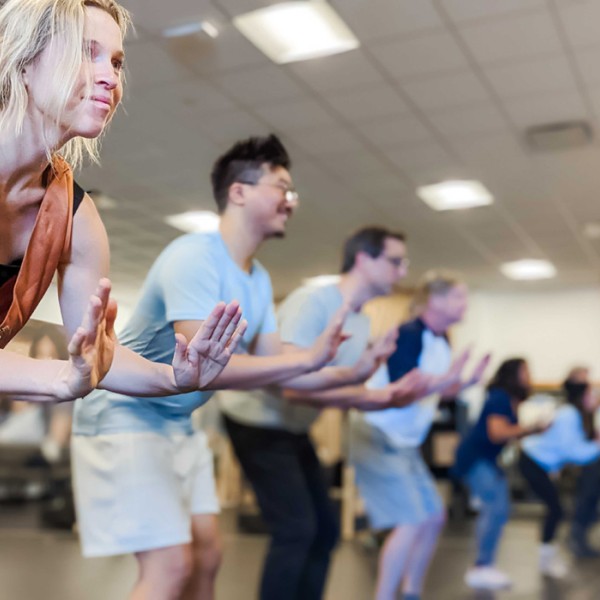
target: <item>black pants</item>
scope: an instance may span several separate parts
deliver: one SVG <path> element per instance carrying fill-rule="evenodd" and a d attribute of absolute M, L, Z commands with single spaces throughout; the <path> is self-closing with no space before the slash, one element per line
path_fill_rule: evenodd
<path fill-rule="evenodd" d="M 518 462 L 521 472 L 533 491 L 547 506 L 547 510 L 542 527 L 542 543 L 550 543 L 555 537 L 556 529 L 565 516 L 556 487 L 545 470 L 541 467 L 523 451 Z M 575 505 L 573 516 L 573 525 L 584 531 L 592 524 L 595 519 L 598 502 L 600 498 L 600 459 L 583 467 L 578 481 Z"/>
<path fill-rule="evenodd" d="M 287 431 L 243 425 L 226 417 L 225 422 L 235 452 L 246 476 L 253 488 L 264 519 L 270 529 L 271 541 L 264 565 L 260 589 L 260 600 L 320 600 L 323 595 L 331 554 L 339 539 L 339 529 L 336 515 L 328 494 L 320 464 L 308 435 L 291 433 Z"/>

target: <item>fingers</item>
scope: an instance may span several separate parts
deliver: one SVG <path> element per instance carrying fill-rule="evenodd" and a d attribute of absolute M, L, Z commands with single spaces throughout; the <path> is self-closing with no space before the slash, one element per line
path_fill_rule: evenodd
<path fill-rule="evenodd" d="M 94 295 L 90 297 L 90 298 L 80 329 L 82 329 L 84 333 L 84 339 L 82 343 L 94 344 L 98 333 L 98 327 L 103 319 L 104 313 L 102 301 L 98 296 Z"/>
<path fill-rule="evenodd" d="M 344 305 L 339 309 L 338 309 L 332 318 L 330 322 L 330 333 L 335 336 L 339 336 L 345 338 L 343 339 L 348 339 L 349 335 L 347 334 L 343 334 L 342 331 L 344 324 L 350 310 L 348 305 Z"/>
<path fill-rule="evenodd" d="M 223 302 L 219 302 L 213 309 L 196 334 L 191 341 L 189 345 L 193 345 L 199 341 L 213 340 L 215 335 L 221 336 L 227 325 L 239 306 L 237 302 L 233 302 L 227 305 Z M 222 320 L 227 310 L 227 316 L 225 317 L 227 322 L 222 324 Z"/>
<path fill-rule="evenodd" d="M 68 351 L 70 356 L 74 358 L 80 356 L 82 352 L 83 346 L 84 341 L 86 336 L 86 332 L 83 327 L 79 327 L 71 338 L 68 345 Z"/>
<path fill-rule="evenodd" d="M 229 342 L 227 346 L 228 351 L 232 354 L 234 353 L 243 337 L 249 323 L 245 320 L 243 320 L 238 327 L 231 337 Z"/>
<path fill-rule="evenodd" d="M 111 338 L 116 337 L 114 328 L 117 315 L 117 303 L 113 298 L 109 299 L 105 313 L 105 331 L 107 335 Z"/>
<path fill-rule="evenodd" d="M 184 335 L 180 333 L 176 333 L 175 338 L 176 344 L 173 359 L 173 364 L 181 364 L 186 360 L 187 341 Z"/>
<path fill-rule="evenodd" d="M 241 320 L 242 314 L 242 310 L 238 305 L 237 311 L 231 319 L 225 328 L 219 340 L 225 345 L 227 345 L 236 331 Z M 215 334 L 216 337 L 216 331 Z"/>

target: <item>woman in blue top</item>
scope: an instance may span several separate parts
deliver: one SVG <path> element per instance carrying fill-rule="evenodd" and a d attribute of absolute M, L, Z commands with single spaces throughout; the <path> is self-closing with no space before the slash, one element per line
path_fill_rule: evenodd
<path fill-rule="evenodd" d="M 475 565 L 465 574 L 465 582 L 471 587 L 485 589 L 500 589 L 511 586 L 510 578 L 494 567 L 495 556 L 504 526 L 509 517 L 510 503 L 508 486 L 505 475 L 497 463 L 497 457 L 508 442 L 541 431 L 541 427 L 528 428 L 518 425 L 517 406 L 530 394 L 530 382 L 528 366 L 524 359 L 514 358 L 503 362 L 488 386 L 487 399 L 477 422 L 458 446 L 453 474 L 469 487 L 473 495 L 479 498 L 481 506 L 476 529 L 477 543 L 477 559 Z"/>
<path fill-rule="evenodd" d="M 551 427 L 542 434 L 530 437 L 523 444 L 519 465 L 522 473 L 536 495 L 543 501 L 547 509 L 542 526 L 540 556 L 540 570 L 546 575 L 561 577 L 567 575 L 567 566 L 552 544 L 557 528 L 564 517 L 556 484 L 550 479 L 550 474 L 559 471 L 565 464 L 573 464 L 582 466 L 578 484 L 572 527 L 568 544 L 576 557 L 594 557 L 600 554 L 587 543 L 587 532 L 595 517 L 600 494 L 600 441 L 594 439 L 593 415 L 599 403 L 588 380 L 587 369 L 580 368 L 572 370 L 564 384 L 566 403 L 558 409 Z"/>

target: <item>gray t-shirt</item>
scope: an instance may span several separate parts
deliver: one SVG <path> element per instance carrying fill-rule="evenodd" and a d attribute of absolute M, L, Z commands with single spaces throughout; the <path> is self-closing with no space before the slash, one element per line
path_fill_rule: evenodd
<path fill-rule="evenodd" d="M 283 398 L 277 385 L 251 391 L 225 391 L 220 394 L 222 411 L 230 418 L 243 424 L 287 430 L 296 433 L 306 433 L 320 413 L 320 409 L 287 400 Z M 327 326 L 335 312 L 342 306 L 343 301 L 338 285 L 319 286 L 307 285 L 296 290 L 282 303 L 277 312 L 278 325 L 282 341 L 304 348 L 310 347 Z M 361 313 L 350 313 L 344 324 L 344 331 L 352 336 L 341 345 L 331 365 L 340 366 L 352 366 L 357 362 L 369 343 L 370 329 L 370 322 L 367 316 Z"/>

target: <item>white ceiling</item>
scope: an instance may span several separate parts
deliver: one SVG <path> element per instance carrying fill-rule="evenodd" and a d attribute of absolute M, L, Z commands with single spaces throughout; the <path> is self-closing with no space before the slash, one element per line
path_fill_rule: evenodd
<path fill-rule="evenodd" d="M 105 139 L 101 168 L 88 168 L 78 177 L 86 188 L 98 188 L 118 201 L 118 208 L 102 213 L 112 244 L 112 276 L 118 293 L 136 291 L 157 253 L 179 233 L 161 221 L 165 215 L 194 208 L 213 208 L 208 178 L 213 160 L 240 137 L 277 132 L 288 146 L 294 162 L 293 173 L 302 201 L 285 241 L 269 242 L 259 255 L 272 274 L 277 296 L 295 288 L 303 277 L 337 271 L 340 243 L 350 231 L 365 224 L 383 224 L 408 231 L 413 280 L 428 267 L 445 267 L 462 271 L 473 287 L 523 287 L 505 280 L 498 272 L 499 263 L 524 257 L 549 259 L 557 265 L 559 277 L 545 286 L 585 285 L 599 282 L 600 241 L 590 241 L 581 234 L 584 223 L 600 219 L 600 146 L 598 140 L 584 148 L 533 155 L 523 143 L 524 127 L 562 120 L 585 119 L 600 133 L 600 0 L 330 0 L 332 4 L 362 42 L 359 49 L 333 57 L 276 67 L 231 27 L 232 16 L 273 2 L 254 0 L 122 0 L 134 15 L 138 36 L 127 43 L 128 85 L 124 107 Z M 480 179 L 497 198 L 493 207 L 455 213 L 433 213 L 414 196 L 415 186 L 449 177 L 470 177 Z M 197 18 L 208 18 L 219 25 L 222 34 L 215 40 L 195 38 L 170 42 L 160 37 L 162 28 Z"/>

